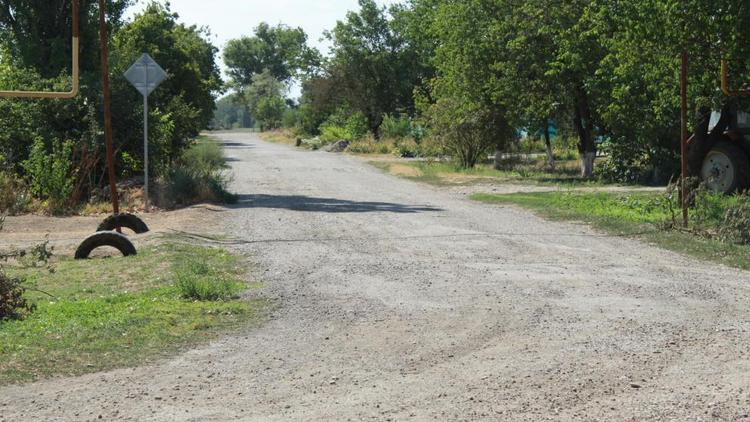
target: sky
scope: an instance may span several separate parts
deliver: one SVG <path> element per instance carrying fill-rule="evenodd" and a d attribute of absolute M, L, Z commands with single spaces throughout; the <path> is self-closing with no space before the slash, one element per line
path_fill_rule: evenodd
<path fill-rule="evenodd" d="M 329 45 L 321 40 L 324 31 L 332 29 L 337 21 L 344 19 L 347 11 L 358 10 L 358 0 L 170 0 L 172 11 L 178 13 L 183 23 L 209 27 L 212 33 L 212 42 L 221 49 L 231 39 L 253 34 L 253 30 L 260 22 L 266 22 L 272 25 L 282 23 L 292 27 L 301 27 L 308 35 L 308 43 L 326 55 Z M 147 0 L 139 0 L 137 4 L 128 10 L 126 17 L 129 18 L 145 7 Z M 376 0 L 380 5 L 388 5 L 403 2 L 398 0 Z M 219 63 L 223 66 L 219 57 Z"/>

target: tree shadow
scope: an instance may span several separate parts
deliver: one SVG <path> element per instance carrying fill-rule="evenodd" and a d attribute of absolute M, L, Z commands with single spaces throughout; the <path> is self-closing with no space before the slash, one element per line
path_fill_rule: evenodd
<path fill-rule="evenodd" d="M 254 149 L 255 147 L 254 145 L 240 142 L 238 142 L 220 141 L 221 146 L 226 149 Z"/>
<path fill-rule="evenodd" d="M 402 204 L 382 202 L 361 202 L 328 198 L 320 198 L 295 195 L 270 195 L 254 194 L 252 195 L 238 195 L 236 203 L 231 206 L 235 208 L 259 208 L 282 209 L 305 212 L 344 213 L 359 213 L 382 212 L 407 214 L 411 213 L 434 212 L 444 211 L 443 209 L 429 206 L 415 206 Z"/>

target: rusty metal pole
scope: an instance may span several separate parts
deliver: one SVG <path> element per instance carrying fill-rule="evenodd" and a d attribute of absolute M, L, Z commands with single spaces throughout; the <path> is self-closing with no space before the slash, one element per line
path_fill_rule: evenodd
<path fill-rule="evenodd" d="M 688 56 L 687 52 L 684 48 L 681 53 L 681 67 L 680 80 L 681 102 L 681 194 L 680 196 L 683 214 L 683 225 L 686 229 L 689 223 L 688 204 L 688 194 L 687 175 L 688 171 L 687 154 L 687 146 L 688 134 L 687 127 L 688 105 L 687 97 L 688 75 Z"/>
<path fill-rule="evenodd" d="M 103 105 L 104 109 L 104 122 L 107 163 L 110 188 L 110 194 L 112 199 L 113 213 L 119 215 L 119 200 L 117 192 L 115 177 L 113 140 L 111 110 L 111 102 L 109 76 L 108 49 L 108 40 L 106 24 L 106 16 L 105 0 L 99 0 L 99 21 L 100 43 L 100 56 L 102 72 Z"/>

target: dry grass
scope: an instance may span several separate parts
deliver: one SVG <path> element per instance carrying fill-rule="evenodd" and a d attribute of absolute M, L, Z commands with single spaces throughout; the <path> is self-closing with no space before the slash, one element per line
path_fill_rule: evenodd
<path fill-rule="evenodd" d="M 269 142 L 287 145 L 296 145 L 297 138 L 291 130 L 285 129 L 278 130 L 262 132 L 259 134 L 262 139 Z"/>

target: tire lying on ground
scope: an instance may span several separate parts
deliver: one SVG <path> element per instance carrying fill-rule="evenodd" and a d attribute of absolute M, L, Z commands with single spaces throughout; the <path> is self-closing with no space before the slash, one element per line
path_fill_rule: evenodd
<path fill-rule="evenodd" d="M 138 254 L 133 244 L 126 236 L 116 232 L 110 231 L 102 231 L 94 234 L 85 239 L 80 245 L 76 251 L 75 256 L 76 260 L 88 259 L 92 251 L 100 247 L 110 246 L 115 248 L 123 254 L 123 256 L 130 256 Z"/>
<path fill-rule="evenodd" d="M 100 224 L 97 230 L 99 232 L 116 230 L 119 227 L 127 228 L 133 231 L 134 233 L 139 234 L 147 233 L 149 230 L 148 226 L 138 217 L 132 214 L 122 213 L 124 214 L 115 214 L 108 217 Z"/>

